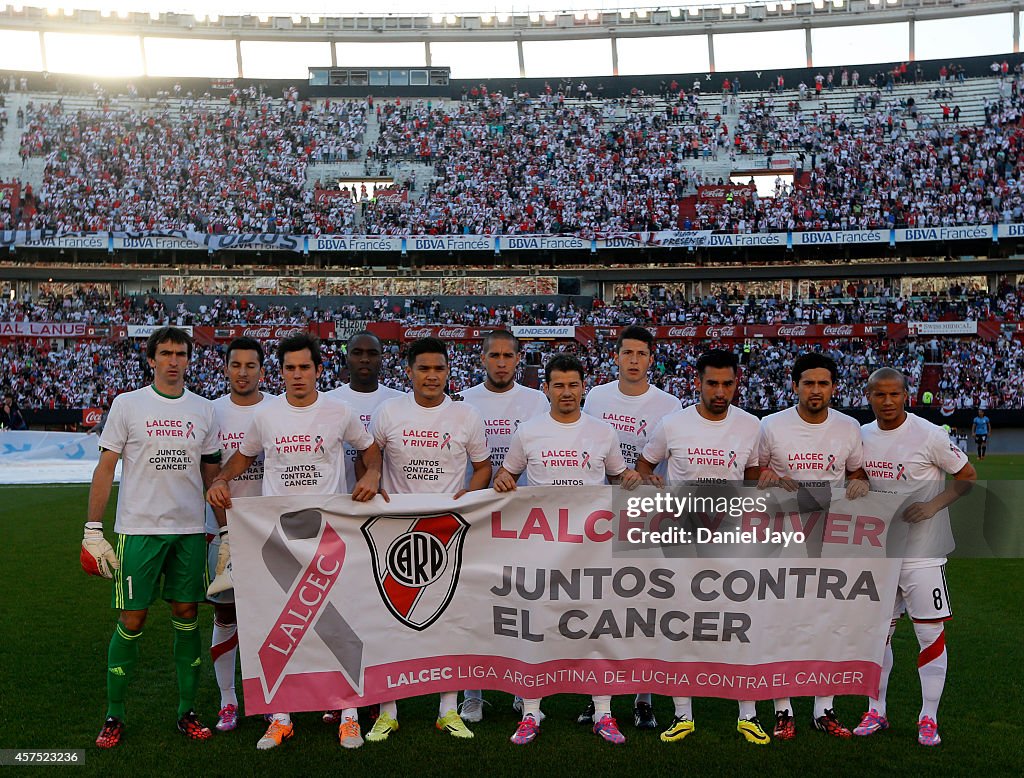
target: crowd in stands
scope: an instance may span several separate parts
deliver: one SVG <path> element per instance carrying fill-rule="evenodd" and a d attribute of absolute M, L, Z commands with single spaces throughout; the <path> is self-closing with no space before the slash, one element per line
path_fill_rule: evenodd
<path fill-rule="evenodd" d="M 779 340 L 716 344 L 736 349 L 743 365 L 737 403 L 748 409 L 769 410 L 783 409 L 794 402 L 788 372 L 796 355 L 806 350 L 821 350 L 835 358 L 841 370 L 834 400 L 836 408 L 866 408 L 866 380 L 873 368 L 893 365 L 907 376 L 912 399 L 916 406 L 923 367 L 931 349 L 938 348 L 943 372 L 933 404 L 942 406 L 948 397 L 954 408 L 1023 408 L 1024 397 L 1024 349 L 1020 341 L 1004 338 L 986 344 L 974 339 L 942 338 L 928 344 L 916 341 L 836 340 L 806 345 Z M 144 361 L 144 341 L 81 341 L 64 348 L 38 348 L 22 340 L 0 353 L 0 392 L 12 394 L 22 408 L 63 408 L 106 407 L 116 394 L 142 386 L 150 377 Z M 694 399 L 694 366 L 699 353 L 712 343 L 658 341 L 651 382 L 689 403 Z M 188 385 L 194 392 L 212 398 L 227 392 L 223 371 L 223 347 L 196 345 Z M 612 340 L 602 340 L 589 347 L 569 341 L 536 353 L 542 363 L 557 350 L 574 351 L 589 368 L 588 387 L 616 379 Z M 483 380 L 477 345 L 452 344 L 450 390 L 456 393 Z M 399 344 L 387 343 L 381 382 L 404 391 L 410 389 Z M 324 343 L 325 371 L 320 386 L 329 389 L 345 381 L 343 344 Z M 283 386 L 275 356 L 267 356 L 265 390 L 281 394 Z"/>
<path fill-rule="evenodd" d="M 995 293 L 968 290 L 954 283 L 942 296 L 927 301 L 883 294 L 871 284 L 811 287 L 808 299 L 744 298 L 737 289 L 722 288 L 702 299 L 689 301 L 655 286 L 608 304 L 578 305 L 571 301 L 524 303 L 495 308 L 481 303 L 454 310 L 443 308 L 437 300 L 381 298 L 360 306 L 350 301 L 329 308 L 258 306 L 242 298 L 190 305 L 144 296 L 106 300 L 92 288 L 65 295 L 0 301 L 0 321 L 78 321 L 96 324 L 263 325 L 303 325 L 309 322 L 398 321 L 404 324 L 460 324 L 503 327 L 515 324 L 579 324 L 608 325 L 686 322 L 716 324 L 829 323 L 897 323 L 902 321 L 971 320 L 1017 323 L 1024 312 L 1024 292 L 1004 279 Z M 988 343 L 977 338 L 924 338 L 896 341 L 880 338 L 821 341 L 813 347 L 825 350 L 838 360 L 841 374 L 835 401 L 838 407 L 865 407 L 866 378 L 875 366 L 893 365 L 907 374 L 912 397 L 918 398 L 925 363 L 941 364 L 941 377 L 933 392 L 935 406 L 948 402 L 954 407 L 1021 408 L 1024 403 L 1024 350 L 1020 341 L 1004 337 Z M 140 386 L 147 379 L 141 341 L 69 341 L 66 347 L 40 347 L 16 339 L 0 352 L 0 394 L 12 393 L 22 408 L 102 407 L 122 391 Z M 809 347 L 779 338 L 725 343 L 738 351 L 743 365 L 739 404 L 754 409 L 778 409 L 792 402 L 787 370 L 796 354 Z M 687 401 L 693 396 L 693 364 L 706 342 L 658 341 L 652 381 Z M 571 341 L 533 348 L 529 355 L 541 365 L 555 349 L 576 351 L 589 367 L 591 385 L 614 379 L 613 339 L 599 336 L 590 347 Z M 211 398 L 225 392 L 222 347 L 197 345 L 190 376 L 192 390 Z M 451 390 L 457 392 L 483 379 L 476 346 L 452 343 Z M 322 386 L 332 388 L 344 379 L 343 343 L 325 343 L 326 368 Z M 407 388 L 400 345 L 387 343 L 383 382 L 397 388 Z M 281 391 L 278 367 L 271 356 L 267 362 L 268 391 Z"/>
<path fill-rule="evenodd" d="M 180 100 L 178 112 L 159 103 L 146 109 L 105 103 L 94 109 L 65 110 L 62 99 L 37 105 L 28 103 L 20 150 L 23 161 L 36 156 L 47 160 L 34 206 L 6 214 L 5 228 L 33 229 L 50 228 L 64 231 L 145 230 L 191 230 L 216 233 L 281 232 L 308 234 L 352 231 L 354 206 L 340 198 L 323 205 L 315 202 L 313 190 L 305 185 L 308 165 L 360 157 L 366 125 L 367 101 L 300 101 L 296 93 L 276 100 L 266 96 L 254 100 L 209 102 L 189 97 Z"/>
<path fill-rule="evenodd" d="M 186 95 L 142 105 L 101 96 L 95 108 L 64 109 L 63 101 L 28 103 L 20 143 L 22 158 L 45 158 L 44 176 L 31 201 L 0 209 L 0 227 L 95 231 L 185 229 L 203 232 L 577 234 L 585 237 L 619 231 L 697 228 L 729 232 L 943 226 L 1024 220 L 1023 75 L 999 72 L 996 96 L 985 98 L 983 124 L 960 124 L 958 111 L 944 111 L 941 123 L 919 111 L 913 97 L 893 97 L 878 83 L 858 92 L 851 116 L 820 101 L 791 101 L 786 112 L 776 110 L 774 93 L 743 98 L 737 115 L 712 113 L 694 91 L 666 92 L 668 99 L 647 97 L 567 101 L 561 93 L 536 96 L 485 91 L 461 103 L 416 100 L 304 101 L 293 90 L 278 98 L 262 94 L 233 93 L 228 101 Z M 308 166 L 365 157 L 379 166 L 403 159 L 432 165 L 434 176 L 403 203 L 366 203 L 361 223 L 349 198 L 316 199 L 305 175 Z M 699 207 L 695 217 L 682 213 L 680 201 L 706 181 L 692 160 L 779 152 L 799 153 L 798 174 L 791 185 L 779 182 L 773 197 L 757 196 Z M 370 110 L 379 118 L 380 134 L 367 150 L 362 147 Z M 949 74 L 937 89 L 953 89 Z"/>

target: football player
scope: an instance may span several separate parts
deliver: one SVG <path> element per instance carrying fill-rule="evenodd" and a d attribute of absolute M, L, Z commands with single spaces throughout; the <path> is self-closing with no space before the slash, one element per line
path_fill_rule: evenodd
<path fill-rule="evenodd" d="M 197 603 L 205 598 L 207 550 L 204 529 L 203 489 L 217 473 L 220 454 L 213 403 L 185 389 L 185 377 L 192 353 L 192 339 L 184 330 L 164 326 L 154 331 L 147 341 L 146 358 L 154 379 L 149 386 L 116 396 L 99 442 L 101 453 L 92 478 L 80 560 L 85 572 L 113 579 L 112 606 L 120 613 L 107 653 L 107 716 L 96 743 L 99 748 L 112 748 L 121 741 L 126 721 L 125 695 L 139 656 L 139 645 L 150 606 L 159 597 L 169 602 L 174 639 L 173 652 L 179 692 L 177 729 L 191 740 L 206 740 L 213 733 L 198 720 L 194 708 L 200 674 L 202 643 L 198 628 Z M 116 553 L 103 534 L 103 520 L 119 458 L 123 465 L 115 518 Z"/>

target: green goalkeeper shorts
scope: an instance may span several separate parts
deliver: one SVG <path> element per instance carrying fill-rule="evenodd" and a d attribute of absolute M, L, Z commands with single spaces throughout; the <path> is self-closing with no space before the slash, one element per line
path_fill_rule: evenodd
<path fill-rule="evenodd" d="M 111 606 L 118 610 L 142 610 L 148 608 L 160 595 L 164 600 L 188 603 L 203 602 L 208 584 L 207 565 L 207 546 L 204 533 L 167 535 L 118 535 L 115 549 L 121 568 L 115 572 Z"/>

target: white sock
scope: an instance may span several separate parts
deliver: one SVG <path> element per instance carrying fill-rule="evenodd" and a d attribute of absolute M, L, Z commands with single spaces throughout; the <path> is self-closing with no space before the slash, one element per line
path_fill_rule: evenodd
<path fill-rule="evenodd" d="M 891 642 L 897 623 L 897 619 L 893 619 L 887 636 L 880 676 L 878 698 L 869 698 L 868 705 L 869 711 L 874 710 L 881 716 L 886 716 L 886 707 L 887 687 L 894 660 Z"/>
<path fill-rule="evenodd" d="M 540 706 L 542 698 L 534 698 L 532 699 L 523 699 L 523 719 L 527 716 L 532 716 L 535 721 L 539 723 L 541 719 L 540 710 Z"/>
<path fill-rule="evenodd" d="M 595 708 L 594 723 L 599 722 L 603 717 L 611 715 L 611 695 L 596 695 L 591 697 Z"/>
<path fill-rule="evenodd" d="M 692 697 L 672 697 L 675 709 L 674 713 L 675 717 L 679 717 L 692 720 Z"/>
<path fill-rule="evenodd" d="M 791 700 L 790 698 L 778 698 L 774 701 L 776 714 L 785 711 L 791 716 L 793 715 L 793 710 Z"/>
<path fill-rule="evenodd" d="M 237 705 L 237 698 L 235 690 L 236 660 L 238 647 L 237 630 L 237 624 L 224 625 L 214 619 L 210 652 L 221 697 L 220 707 L 223 708 L 228 705 Z"/>
<path fill-rule="evenodd" d="M 814 711 L 813 715 L 815 719 L 819 718 L 825 715 L 825 711 L 834 707 L 834 696 L 816 696 L 814 699 Z"/>
<path fill-rule="evenodd" d="M 346 719 L 350 719 L 358 722 L 358 708 L 346 708 L 341 711 L 341 718 L 343 722 Z"/>
<path fill-rule="evenodd" d="M 272 715 L 272 720 L 279 723 L 286 725 L 291 725 L 291 720 L 290 713 L 276 713 Z"/>
<path fill-rule="evenodd" d="M 381 715 L 385 714 L 397 721 L 397 701 L 381 702 L 378 709 Z"/>
<path fill-rule="evenodd" d="M 457 710 L 458 702 L 458 692 L 446 692 L 440 694 L 439 715 L 442 717 L 452 710 Z"/>
<path fill-rule="evenodd" d="M 914 627 L 921 649 L 918 659 L 918 669 L 922 692 L 922 706 L 919 718 L 929 717 L 937 722 L 937 710 L 944 687 L 948 662 L 943 625 L 940 621 L 939 623 L 915 623 Z"/>
<path fill-rule="evenodd" d="M 739 719 L 748 720 L 752 719 L 756 717 L 756 703 L 753 701 L 748 701 L 744 700 L 739 702 Z"/>
<path fill-rule="evenodd" d="M 635 704 L 642 703 L 652 704 L 652 697 L 651 693 L 637 693 L 635 697 Z"/>
<path fill-rule="evenodd" d="M 473 699 L 483 699 L 482 690 L 464 690 L 464 700 Z"/>

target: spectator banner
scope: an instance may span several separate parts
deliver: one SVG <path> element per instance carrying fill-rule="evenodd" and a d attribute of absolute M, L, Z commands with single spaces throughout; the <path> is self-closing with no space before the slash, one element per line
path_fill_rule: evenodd
<path fill-rule="evenodd" d="M 126 334 L 128 338 L 148 338 L 151 334 L 165 325 L 136 325 L 130 324 L 126 326 Z M 183 330 L 190 335 L 194 334 L 192 326 L 186 325 L 176 325 L 171 325 Z"/>
<path fill-rule="evenodd" d="M 876 692 L 901 560 L 859 555 L 852 549 L 862 525 L 887 526 L 871 496 L 852 503 L 834 493 L 829 514 L 815 514 L 825 528 L 840 526 L 842 538 L 826 540 L 820 556 L 757 553 L 759 558 L 704 558 L 674 546 L 622 551 L 626 538 L 660 524 L 662 513 L 630 520 L 611 487 L 548 487 L 498 495 L 489 489 L 452 500 L 450 495 L 393 495 L 390 502 L 355 503 L 347 496 L 235 499 L 229 518 L 246 714 L 329 710 L 464 688 L 494 689 L 536 698 L 556 693 L 631 694 L 635 692 L 740 699 L 821 694 L 868 695 Z M 802 519 L 793 499 L 793 511 L 779 516 Z M 825 552 L 842 547 L 841 559 Z"/>
<path fill-rule="evenodd" d="M 918 322 L 912 321 L 907 323 L 910 336 L 923 335 L 978 335 L 978 321 L 950 321 Z"/>
<path fill-rule="evenodd" d="M 595 249 L 623 249 L 697 247 L 713 245 L 713 240 L 716 236 L 709 230 L 663 230 L 665 231 L 612 234 L 598 233 L 598 238 L 595 242 Z"/>
<path fill-rule="evenodd" d="M 16 181 L 11 182 L 0 182 L 0 202 L 7 201 L 13 206 L 17 206 L 20 201 L 20 183 Z"/>

